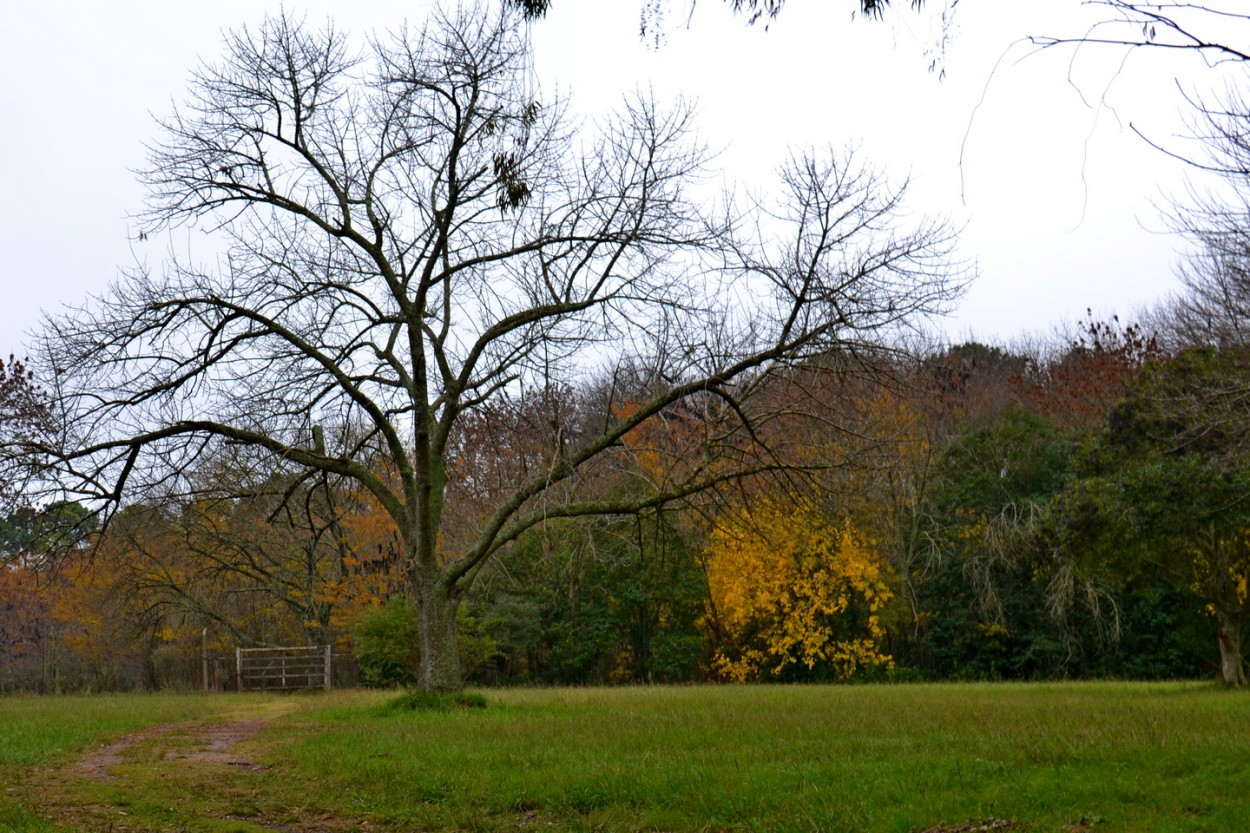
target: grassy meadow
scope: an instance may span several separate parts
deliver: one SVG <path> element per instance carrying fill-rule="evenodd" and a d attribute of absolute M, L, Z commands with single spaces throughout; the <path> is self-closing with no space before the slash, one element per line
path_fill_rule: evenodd
<path fill-rule="evenodd" d="M 0 780 L 13 784 L 0 802 L 0 831 L 176 831 L 218 833 L 377 831 L 880 831 L 969 830 L 968 821 L 1004 820 L 1020 831 L 1240 831 L 1250 828 L 1250 695 L 1198 684 L 1083 683 L 1034 685 L 750 686 L 487 691 L 488 708 L 460 711 L 401 711 L 386 707 L 394 693 L 347 692 L 295 697 L 165 696 L 0 699 Z M 268 727 L 233 750 L 247 761 L 166 760 L 187 738 L 177 732 L 129 748 L 108 782 L 84 779 L 68 765 L 88 747 L 148 723 L 269 718 Z"/>

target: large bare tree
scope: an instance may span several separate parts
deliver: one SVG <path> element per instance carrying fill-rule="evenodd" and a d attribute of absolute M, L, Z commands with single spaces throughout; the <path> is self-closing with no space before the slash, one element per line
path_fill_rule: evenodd
<path fill-rule="evenodd" d="M 354 480 L 390 514 L 402 538 L 407 586 L 419 609 L 423 687 L 437 690 L 461 686 L 455 617 L 462 595 L 487 560 L 546 518 L 638 511 L 777 464 L 763 452 L 740 455 L 733 466 L 690 466 L 690 476 L 635 499 L 577 489 L 579 479 L 633 431 L 685 401 L 699 401 L 721 446 L 749 447 L 752 396 L 769 374 L 826 351 L 880 342 L 916 316 L 941 310 L 959 288 L 947 227 L 924 219 L 902 228 L 899 190 L 844 157 L 823 163 L 801 156 L 787 166 L 779 208 L 746 239 L 729 211 L 713 223 L 689 193 L 707 160 L 688 140 L 690 113 L 635 100 L 594 130 L 571 120 L 563 103 L 540 96 L 530 80 L 525 37 L 514 10 L 496 4 L 435 14 L 423 29 L 376 37 L 362 50 L 340 31 L 311 29 L 285 15 L 228 36 L 225 59 L 195 74 L 189 101 L 163 122 L 143 177 L 151 193 L 144 234 L 150 240 L 162 229 L 201 229 L 220 247 L 215 258 L 170 254 L 159 271 L 131 269 L 102 297 L 48 323 L 40 344 L 64 433 L 58 442 L 9 444 L 7 460 L 43 460 L 47 485 L 104 510 L 187 491 L 197 464 L 218 454 L 267 457 L 294 473 Z M 495 406 L 584 378 L 609 378 L 614 362 L 640 358 L 650 371 L 647 395 L 574 430 L 555 424 L 540 465 L 533 458 L 471 525 L 447 502 L 463 425 Z"/>

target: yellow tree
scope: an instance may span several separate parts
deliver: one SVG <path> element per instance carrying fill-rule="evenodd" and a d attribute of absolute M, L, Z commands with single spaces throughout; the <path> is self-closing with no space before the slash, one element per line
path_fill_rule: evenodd
<path fill-rule="evenodd" d="M 710 535 L 706 555 L 711 619 L 723 642 L 713 662 L 719 675 L 738 681 L 781 675 L 796 664 L 832 673 L 837 679 L 846 679 L 865 669 L 891 663 L 880 642 L 884 633 L 877 614 L 891 597 L 884 559 L 850 520 L 833 521 L 811 501 L 799 500 L 785 506 L 773 498 L 761 498 L 750 510 L 732 509 L 722 514 Z"/>

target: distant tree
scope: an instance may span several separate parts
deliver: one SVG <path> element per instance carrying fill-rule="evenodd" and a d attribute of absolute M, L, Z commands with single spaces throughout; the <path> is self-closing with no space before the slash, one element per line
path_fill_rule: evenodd
<path fill-rule="evenodd" d="M 337 610 L 341 602 L 351 609 L 379 601 L 377 597 L 353 598 L 365 585 L 357 581 L 364 558 L 319 489 L 293 488 L 289 491 L 271 488 L 253 495 L 230 498 L 206 492 L 201 499 L 159 506 L 131 506 L 114 520 L 95 544 L 95 556 L 114 580 L 114 591 L 167 622 L 184 621 L 208 625 L 240 644 L 324 644 L 336 634 L 332 623 L 342 623 L 348 617 Z"/>
<path fill-rule="evenodd" d="M 702 625 L 707 586 L 691 545 L 678 527 L 676 510 L 659 510 L 632 517 L 579 518 L 550 524 L 523 537 L 515 551 L 487 567 L 469 599 L 477 616 L 487 624 L 498 645 L 497 663 L 487 679 L 553 684 L 602 684 L 632 682 L 688 681 L 700 674 L 704 641 Z"/>
<path fill-rule="evenodd" d="M 35 380 L 34 372 L 22 361 L 11 354 L 7 363 L 0 357 L 0 444 L 30 442 L 48 432 L 51 422 L 48 397 Z M 26 473 L 22 468 L 6 471 L 7 477 L 0 478 L 0 510 L 14 511 L 19 505 Z"/>
<path fill-rule="evenodd" d="M 954 560 L 968 581 L 969 602 L 986 624 L 1007 625 L 1007 615 L 1000 587 L 1005 575 L 1029 570 L 1028 533 L 1045 513 L 1050 498 L 1060 489 L 1071 465 L 1071 442 L 1058 433 L 1046 420 L 1018 405 L 1011 405 L 996 418 L 959 437 L 943 449 L 936 466 L 935 513 L 943 529 L 941 544 L 946 556 Z M 948 597 L 936 599 L 941 604 L 960 604 Z"/>
<path fill-rule="evenodd" d="M 19 565 L 0 565 L 0 692 L 5 693 L 26 689 L 34 689 L 44 682 L 52 623 L 51 604 L 45 581 L 41 587 L 42 578 L 33 569 Z"/>
<path fill-rule="evenodd" d="M 1250 615 L 1250 478 L 1246 474 L 1250 451 L 1247 406 L 1250 402 L 1250 358 L 1244 349 L 1191 348 L 1172 359 L 1150 363 L 1114 411 L 1103 444 L 1091 451 L 1087 474 L 1069 488 L 1056 515 L 1063 522 L 1056 535 L 1064 547 L 1091 566 L 1133 577 L 1144 572 L 1167 576 L 1178 589 L 1192 593 L 1216 621 L 1223 679 L 1229 686 L 1243 686 L 1247 682 L 1242 642 Z"/>
<path fill-rule="evenodd" d="M 1122 324 L 1117 316 L 1100 322 L 1087 309 L 1087 318 L 1078 324 L 1076 336 L 1056 354 L 1032 357 L 1016 380 L 1022 402 L 1053 424 L 1073 434 L 1101 431 L 1115 403 L 1126 392 L 1128 383 L 1150 360 L 1163 358 L 1164 351 L 1155 335 L 1140 324 Z"/>
<path fill-rule="evenodd" d="M 1019 402 L 1018 380 L 1028 365 L 1029 357 L 975 341 L 949 347 L 924 359 L 921 378 L 916 382 L 935 443 L 940 445 L 998 418 L 1009 406 Z"/>
<path fill-rule="evenodd" d="M 686 192 L 705 158 L 685 141 L 689 112 L 660 113 L 648 102 L 631 103 L 595 137 L 574 130 L 560 100 L 537 101 L 515 12 L 466 8 L 436 15 L 423 30 L 376 38 L 364 57 L 337 30 L 312 31 L 285 15 L 229 36 L 227 60 L 197 72 L 190 103 L 165 121 L 145 174 L 152 226 L 201 225 L 227 246 L 218 269 L 174 258 L 158 273 L 133 270 L 99 303 L 51 323 L 41 341 L 43 359 L 57 376 L 56 405 L 67 425 L 64 441 L 6 444 L 3 471 L 36 458 L 49 463 L 45 481 L 106 507 L 184 494 L 195 466 L 225 449 L 285 467 L 295 479 L 321 472 L 355 482 L 387 512 L 400 535 L 406 586 L 419 611 L 423 688 L 460 687 L 456 612 L 487 560 L 549 518 L 641 512 L 777 463 L 763 454 L 743 454 L 732 469 L 698 469 L 694 478 L 644 496 L 595 494 L 592 467 L 637 428 L 691 399 L 715 402 L 708 437 L 749 451 L 753 398 L 769 374 L 835 348 L 869 349 L 920 314 L 942 310 L 960 283 L 949 262 L 952 236 L 941 223 L 897 227 L 901 193 L 852 160 L 797 157 L 784 169 L 782 202 L 771 228 L 789 238 L 734 236 L 734 223 L 709 220 Z M 549 426 L 552 441 L 452 547 L 444 537 L 457 512 L 449 482 L 457 433 L 476 415 L 524 391 L 547 390 L 622 356 L 647 356 L 651 385 L 631 413 L 592 424 Z M 378 459 L 394 466 L 393 477 L 378 474 Z"/>
<path fill-rule="evenodd" d="M 98 528 L 98 518 L 78 501 L 52 501 L 42 508 L 22 506 L 10 514 L 0 518 L 0 561 L 19 562 L 28 567 L 37 568 L 49 566 L 63 553 L 84 549 L 89 535 Z"/>

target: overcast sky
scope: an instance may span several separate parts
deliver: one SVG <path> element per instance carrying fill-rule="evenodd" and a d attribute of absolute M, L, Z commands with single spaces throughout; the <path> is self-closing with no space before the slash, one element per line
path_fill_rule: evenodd
<path fill-rule="evenodd" d="M 913 211 L 944 213 L 963 226 L 962 253 L 979 264 L 980 276 L 944 329 L 950 338 L 1006 339 L 1078 319 L 1086 308 L 1125 315 L 1170 291 L 1179 241 L 1166 233 L 1155 204 L 1181 186 L 1183 170 L 1131 131 L 1130 123 L 1160 143 L 1181 142 L 1184 103 L 1176 89 L 1204 89 L 1214 75 L 1197 61 L 1146 51 L 1130 56 L 1094 49 L 1038 52 L 1017 41 L 1029 34 L 1077 35 L 1087 29 L 1090 10 L 1077 0 L 961 0 L 942 57 L 939 2 L 918 15 L 899 2 L 886 23 L 850 19 L 854 0 L 792 0 L 771 27 L 748 27 L 716 1 L 669 0 L 656 38 L 638 36 L 644 0 L 557 0 L 549 17 L 531 27 L 542 95 L 570 94 L 576 107 L 592 115 L 639 86 L 664 97 L 681 94 L 698 102 L 700 138 L 720 150 L 725 182 L 763 190 L 789 149 L 857 144 L 864 155 L 897 178 L 911 177 Z M 219 57 L 223 33 L 280 8 L 277 0 L 113 1 L 9 4 L 0 35 L 0 170 L 7 191 L 0 218 L 0 353 L 19 352 L 42 315 L 103 291 L 133 256 L 135 226 L 126 217 L 141 208 L 143 194 L 131 171 L 144 163 L 143 143 L 156 135 L 152 119 L 183 99 L 189 74 L 198 62 Z M 425 1 L 286 2 L 287 8 L 361 34 L 423 19 Z M 935 57 L 944 73 L 928 71 Z"/>

